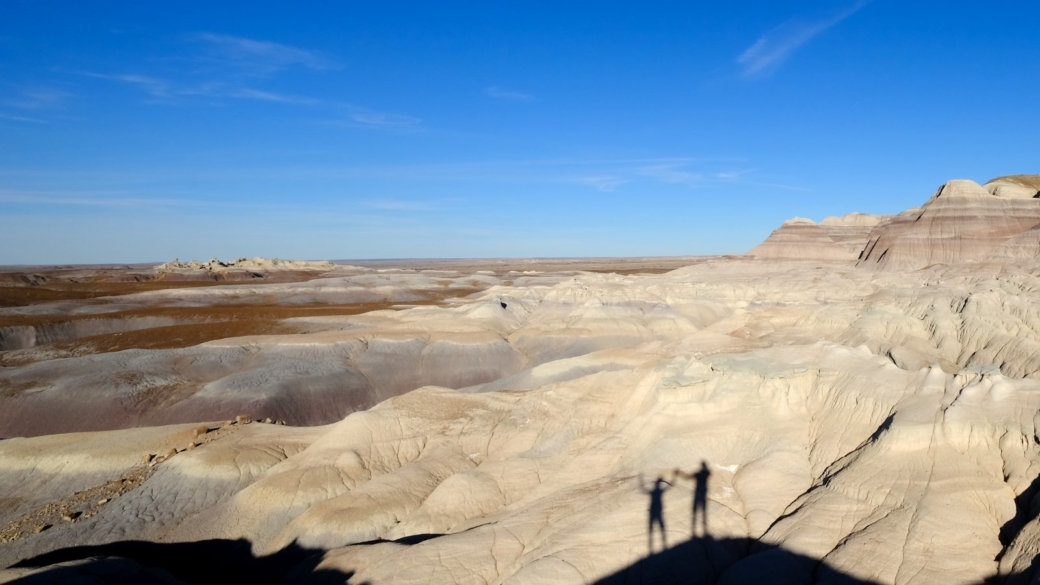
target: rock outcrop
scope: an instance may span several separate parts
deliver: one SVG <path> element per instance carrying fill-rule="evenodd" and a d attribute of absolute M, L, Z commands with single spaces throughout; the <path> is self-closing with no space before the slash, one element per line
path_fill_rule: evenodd
<path fill-rule="evenodd" d="M 965 263 L 1030 261 L 1040 257 L 1040 175 L 1014 175 L 998 178 L 981 185 L 969 180 L 953 180 L 946 183 L 921 207 L 909 209 L 895 216 L 848 215 L 842 218 L 828 218 L 817 224 L 811 220 L 797 218 L 787 221 L 761 244 L 748 252 L 747 256 L 758 259 L 781 260 L 855 261 L 862 267 L 892 270 L 918 269 L 934 265 L 952 265 Z"/>
<path fill-rule="evenodd" d="M 787 221 L 770 235 L 764 242 L 747 253 L 747 256 L 759 259 L 805 260 L 822 261 L 848 261 L 857 259 L 866 244 L 872 229 L 891 217 L 857 213 L 852 213 L 842 217 L 828 217 L 818 224 L 811 220 L 802 218 L 795 218 Z"/>
<path fill-rule="evenodd" d="M 989 260 L 991 256 L 1004 260 L 1030 260 L 1036 255 L 1018 256 L 1032 251 L 1030 243 L 1037 238 L 1025 233 L 1040 225 L 1040 200 L 1035 197 L 1037 191 L 1006 179 L 999 179 L 984 186 L 967 180 L 950 181 L 941 187 L 919 211 L 902 215 L 874 229 L 860 259 L 861 266 L 889 269 L 917 269 L 936 264 L 954 264 Z"/>
<path fill-rule="evenodd" d="M 336 268 L 334 263 L 327 261 L 306 261 L 273 259 L 257 257 L 252 259 L 246 258 L 241 258 L 229 261 L 221 261 L 215 258 L 206 262 L 194 261 L 182 262 L 177 259 L 173 261 L 161 264 L 155 267 L 156 272 L 171 272 L 185 270 L 201 270 L 213 272 L 220 272 L 234 269 L 256 271 L 305 270 L 326 271 Z"/>

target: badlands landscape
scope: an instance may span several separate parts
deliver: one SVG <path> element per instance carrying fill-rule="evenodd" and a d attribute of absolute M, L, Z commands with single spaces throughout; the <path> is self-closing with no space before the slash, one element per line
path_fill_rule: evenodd
<path fill-rule="evenodd" d="M 286 262 L 261 259 L 124 266 L 8 267 L 0 276 L 0 583 L 604 583 L 965 584 L 1038 582 L 1040 544 L 1040 175 L 1014 175 L 986 182 L 951 180 L 901 214 L 787 221 L 744 256 L 624 259 Z"/>

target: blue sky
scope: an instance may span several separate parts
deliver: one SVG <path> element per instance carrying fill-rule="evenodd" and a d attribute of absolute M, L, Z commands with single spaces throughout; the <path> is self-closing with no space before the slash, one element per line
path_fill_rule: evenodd
<path fill-rule="evenodd" d="M 921 203 L 945 180 L 1040 172 L 1037 154 L 1040 42 L 1022 24 L 1040 18 L 1040 4 L 1029 2 L 905 1 L 559 2 L 392 2 L 362 3 L 38 2 L 6 0 L 0 8 L 0 264 L 122 262 L 261 255 L 288 258 L 364 258 L 659 255 L 743 253 L 789 216 L 822 217 L 856 211 L 890 214 Z"/>

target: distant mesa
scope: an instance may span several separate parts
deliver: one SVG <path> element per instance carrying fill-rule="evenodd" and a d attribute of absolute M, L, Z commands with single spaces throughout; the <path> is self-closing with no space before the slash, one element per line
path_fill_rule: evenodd
<path fill-rule="evenodd" d="M 225 261 L 214 258 L 206 262 L 194 261 L 182 262 L 178 259 L 158 265 L 154 269 L 157 274 L 163 277 L 176 276 L 188 278 L 199 275 L 249 278 L 261 277 L 266 273 L 291 271 L 304 272 L 325 272 L 335 269 L 336 265 L 328 261 L 308 261 L 288 260 L 257 257 L 251 259 L 247 258 Z"/>
<path fill-rule="evenodd" d="M 951 180 L 938 189 L 922 207 L 909 209 L 895 216 L 879 216 L 855 213 L 839 218 L 828 218 L 817 224 L 811 220 L 795 218 L 786 222 L 746 255 L 757 259 L 831 261 L 849 261 L 861 266 L 883 269 L 912 270 L 934 265 L 994 261 L 1005 262 L 1040 257 L 1040 175 L 1013 175 L 996 178 L 982 185 L 970 180 Z"/>

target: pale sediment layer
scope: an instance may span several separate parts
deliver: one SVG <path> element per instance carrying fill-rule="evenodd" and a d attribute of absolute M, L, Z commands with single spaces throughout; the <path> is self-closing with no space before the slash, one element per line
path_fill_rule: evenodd
<path fill-rule="evenodd" d="M 324 578 L 355 583 L 584 583 L 598 580 L 727 583 L 763 582 L 782 575 L 790 583 L 979 583 L 995 575 L 1030 581 L 1034 551 L 1040 549 L 1040 523 L 1030 505 L 1040 477 L 1040 379 L 1040 266 L 982 265 L 876 272 L 851 265 L 717 260 L 663 274 L 640 277 L 589 273 L 513 279 L 446 306 L 294 320 L 300 334 L 225 340 L 171 352 L 121 352 L 0 370 L 12 387 L 37 384 L 5 398 L 4 408 L 37 400 L 97 396 L 118 404 L 141 392 L 144 382 L 115 386 L 112 371 L 147 373 L 157 381 L 212 377 L 189 397 L 154 412 L 205 399 L 329 405 L 348 380 L 371 380 L 403 393 L 326 426 L 303 428 L 255 423 L 235 425 L 221 437 L 163 459 L 142 484 L 89 511 L 0 546 L 0 566 L 23 561 L 3 578 L 83 574 L 104 569 L 145 578 L 159 569 L 191 582 L 190 568 L 164 559 L 221 556 L 243 576 L 266 566 L 288 581 Z M 165 444 L 183 442 L 184 426 L 0 441 L 0 521 L 14 523 L 66 495 L 127 477 Z"/>

